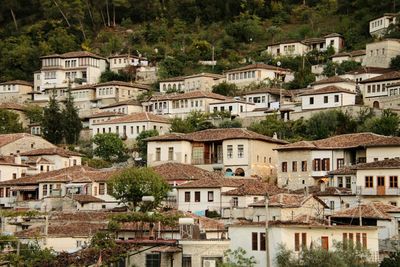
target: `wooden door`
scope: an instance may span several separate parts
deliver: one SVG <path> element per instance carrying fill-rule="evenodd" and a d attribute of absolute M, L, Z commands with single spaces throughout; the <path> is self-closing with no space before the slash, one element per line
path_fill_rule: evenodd
<path fill-rule="evenodd" d="M 383 176 L 378 176 L 377 179 L 377 195 L 385 195 L 385 177 Z"/>
<path fill-rule="evenodd" d="M 322 236 L 321 239 L 321 246 L 323 249 L 328 250 L 329 248 L 329 241 L 328 236 Z"/>

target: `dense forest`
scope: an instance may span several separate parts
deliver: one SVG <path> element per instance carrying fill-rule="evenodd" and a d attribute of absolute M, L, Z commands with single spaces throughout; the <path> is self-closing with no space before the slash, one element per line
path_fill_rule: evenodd
<path fill-rule="evenodd" d="M 364 48 L 366 42 L 370 41 L 368 21 L 387 12 L 393 12 L 400 8 L 400 0 L 286 0 L 282 1 L 264 0 L 99 0 L 3 0 L 0 9 L 0 81 L 15 79 L 33 80 L 32 72 L 40 68 L 39 56 L 54 53 L 62 53 L 73 50 L 87 50 L 105 56 L 120 53 L 140 54 L 148 57 L 151 61 L 159 63 L 161 77 L 166 77 L 203 71 L 219 72 L 242 63 L 258 61 L 273 64 L 273 60 L 264 51 L 267 44 L 281 40 L 315 37 L 334 32 L 340 33 L 345 37 L 347 50 Z M 211 60 L 213 50 L 218 64 L 213 68 L 198 64 L 199 60 Z M 294 62 L 284 61 L 284 65 L 300 71 L 298 66 L 292 66 Z"/>

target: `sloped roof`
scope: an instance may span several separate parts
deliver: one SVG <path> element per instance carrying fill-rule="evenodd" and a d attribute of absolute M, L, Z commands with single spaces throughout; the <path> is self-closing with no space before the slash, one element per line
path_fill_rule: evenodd
<path fill-rule="evenodd" d="M 105 202 L 105 201 L 99 198 L 95 197 L 91 195 L 86 195 L 76 194 L 72 196 L 71 195 L 71 200 L 72 199 L 82 204 L 91 203 L 98 203 Z"/>
<path fill-rule="evenodd" d="M 252 64 L 245 66 L 233 69 L 228 70 L 224 71 L 227 73 L 241 71 L 259 69 L 263 69 L 276 71 L 291 72 L 293 72 L 289 69 L 287 69 L 261 63 L 254 63 L 256 64 Z"/>
<path fill-rule="evenodd" d="M 6 156 L 0 155 L 0 165 L 13 166 L 17 166 L 22 167 L 20 166 L 27 167 L 28 167 L 28 165 L 20 164 L 15 163 L 15 160 L 14 156 Z"/>
<path fill-rule="evenodd" d="M 198 98 L 208 98 L 220 100 L 224 100 L 228 98 L 225 96 L 207 91 L 195 90 L 196 91 L 192 91 L 184 93 L 174 93 L 170 94 L 158 95 L 151 97 L 150 101 L 154 101 L 173 100 L 189 99 Z"/>
<path fill-rule="evenodd" d="M 387 73 L 393 71 L 393 70 L 385 68 L 373 67 L 361 67 L 361 68 L 347 72 L 346 74 L 356 74 L 371 73 L 382 74 Z"/>
<path fill-rule="evenodd" d="M 207 77 L 215 79 L 220 79 L 224 78 L 224 76 L 219 74 L 211 73 L 200 73 L 191 75 L 184 76 L 180 76 L 163 79 L 158 82 L 168 82 L 179 81 L 183 81 L 186 79 L 194 78 L 199 77 Z"/>
<path fill-rule="evenodd" d="M 8 81 L 0 83 L 0 85 L 14 85 L 12 84 L 19 85 L 23 85 L 33 87 L 33 83 L 27 81 L 21 80 L 10 80 L 12 81 Z"/>
<path fill-rule="evenodd" d="M 154 122 L 165 123 L 169 123 L 169 119 L 151 113 L 145 112 L 141 112 L 139 113 L 134 113 L 117 118 L 105 121 L 95 123 L 95 125 L 108 124 L 131 123 L 134 122 Z"/>
<path fill-rule="evenodd" d="M 23 138 L 28 137 L 41 138 L 27 133 L 14 133 L 12 134 L 1 134 L 0 137 L 0 147 L 2 147 L 8 144 Z"/>
<path fill-rule="evenodd" d="M 264 93 L 269 93 L 273 95 L 279 95 L 281 94 L 285 96 L 291 96 L 292 94 L 288 90 L 280 88 L 269 88 L 265 87 L 267 88 L 262 88 L 255 90 L 247 92 L 243 92 L 242 95 L 248 95 Z"/>
<path fill-rule="evenodd" d="M 1 103 L 0 105 L 0 109 L 14 110 L 21 111 L 26 111 L 26 108 L 28 108 L 24 105 L 16 103 Z"/>
<path fill-rule="evenodd" d="M 209 129 L 186 134 L 173 134 L 165 135 L 161 136 L 151 137 L 146 140 L 151 141 L 164 141 L 183 140 L 197 142 L 218 141 L 234 139 L 245 139 L 266 141 L 267 142 L 281 144 L 287 144 L 287 142 L 282 140 L 276 139 L 253 132 L 244 128 L 232 128 L 228 129 L 222 128 L 217 129 Z"/>
<path fill-rule="evenodd" d="M 400 78 L 400 71 L 390 71 L 392 72 L 385 73 L 379 76 L 374 77 L 364 80 L 359 83 L 363 84 L 373 82 L 386 81 L 395 80 L 399 80 Z"/>
<path fill-rule="evenodd" d="M 320 203 L 323 207 L 327 207 L 327 206 L 321 199 L 316 196 L 310 195 L 306 196 L 301 194 L 285 193 L 279 193 L 269 197 L 268 207 L 293 208 L 298 208 L 304 205 L 304 203 L 313 198 L 314 199 Z M 265 207 L 265 200 L 261 200 L 251 204 L 250 205 L 250 206 L 257 207 Z"/>
<path fill-rule="evenodd" d="M 175 163 L 168 162 L 168 163 L 161 164 L 153 167 L 154 171 L 163 177 L 166 181 L 189 180 L 197 180 L 207 178 L 221 178 L 222 176 L 220 173 L 212 172 L 199 168 L 189 164 Z"/>
<path fill-rule="evenodd" d="M 355 83 L 355 82 L 349 79 L 343 78 L 339 76 L 334 76 L 321 80 L 317 81 L 312 83 L 312 85 L 330 84 L 331 83 L 341 83 L 345 82 L 350 83 Z"/>
<path fill-rule="evenodd" d="M 125 105 L 141 106 L 140 102 L 139 101 L 134 99 L 129 99 L 131 100 L 122 101 L 107 105 L 107 106 L 100 107 L 100 109 L 104 109 L 114 107 Z"/>
<path fill-rule="evenodd" d="M 107 81 L 109 82 L 99 83 L 94 85 L 97 89 L 97 87 L 110 86 L 122 86 L 136 88 L 147 90 L 150 90 L 150 88 L 148 85 L 136 83 L 133 83 L 121 81 Z"/>
<path fill-rule="evenodd" d="M 330 175 L 355 175 L 356 173 L 356 171 L 355 166 L 345 166 L 343 167 L 329 172 Z"/>
<path fill-rule="evenodd" d="M 233 196 L 265 196 L 267 192 L 270 195 L 278 194 L 279 193 L 285 191 L 285 190 L 279 188 L 275 185 L 266 183 L 258 180 L 254 180 L 256 181 L 251 181 L 244 183 L 237 188 L 222 193 L 222 195 Z"/>
<path fill-rule="evenodd" d="M 318 196 L 350 196 L 354 195 L 351 189 L 350 188 L 338 187 L 326 187 L 324 191 L 321 191 L 321 187 L 319 186 L 310 186 L 306 189 L 308 190 L 308 194 L 310 194 Z M 298 194 L 304 194 L 304 189 L 300 189 L 293 191 L 293 193 Z"/>
<path fill-rule="evenodd" d="M 308 150 L 317 149 L 341 149 L 361 147 L 386 146 L 400 146 L 400 137 L 396 137 L 386 136 L 365 132 L 367 133 L 361 133 L 347 134 L 339 135 L 327 138 L 314 141 L 301 141 L 285 145 L 280 146 L 275 150 L 287 150 L 310 149 Z"/>
<path fill-rule="evenodd" d="M 316 95 L 321 94 L 339 93 L 356 94 L 356 93 L 346 89 L 336 86 L 330 85 L 332 86 L 321 87 L 323 88 L 315 89 L 307 90 L 307 91 L 299 95 L 300 96 Z"/>
<path fill-rule="evenodd" d="M 225 178 L 206 178 L 198 180 L 188 182 L 178 186 L 177 188 L 213 188 L 232 187 L 238 187 L 243 185 L 245 186 L 253 183 L 257 183 L 258 180 L 254 178 L 227 178 L 223 177 Z"/>
<path fill-rule="evenodd" d="M 360 215 L 360 208 L 361 210 L 361 216 L 364 218 L 368 218 L 382 220 L 391 220 L 392 216 L 389 213 L 395 212 L 400 214 L 400 208 L 392 205 L 385 204 L 381 202 L 370 202 L 361 204 L 361 208 L 357 207 L 350 208 L 335 212 L 331 217 L 336 218 L 358 218 Z"/>
<path fill-rule="evenodd" d="M 377 161 L 375 161 L 367 163 L 358 164 L 354 167 L 358 170 L 375 169 L 400 169 L 400 159 L 392 158 L 393 159 L 388 159 Z"/>
<path fill-rule="evenodd" d="M 102 57 L 87 51 L 72 51 L 74 52 L 69 52 L 62 54 L 53 54 L 40 57 L 43 58 L 52 58 L 56 57 L 63 58 L 68 58 L 85 57 L 91 57 L 101 59 L 105 59 Z"/>
<path fill-rule="evenodd" d="M 48 237 L 89 237 L 93 235 L 97 232 L 101 230 L 106 228 L 106 223 L 93 223 L 81 222 L 67 223 L 69 222 L 62 224 L 50 224 L 48 227 Z M 44 226 L 37 227 L 32 227 L 15 233 L 15 236 L 21 238 L 32 238 L 44 236 Z"/>
<path fill-rule="evenodd" d="M 64 149 L 60 148 L 56 148 L 36 149 L 21 153 L 20 155 L 23 156 L 30 156 L 49 155 L 58 155 L 63 157 L 78 156 L 83 156 L 80 153 Z"/>
<path fill-rule="evenodd" d="M 124 116 L 127 114 L 123 113 L 110 111 L 102 111 L 104 112 L 99 112 L 91 115 L 86 118 L 92 118 L 109 117 Z"/>

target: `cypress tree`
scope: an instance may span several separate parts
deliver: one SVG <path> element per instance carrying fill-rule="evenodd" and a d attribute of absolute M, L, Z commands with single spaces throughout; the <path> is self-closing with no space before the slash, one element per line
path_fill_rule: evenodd
<path fill-rule="evenodd" d="M 58 144 L 62 142 L 63 136 L 63 118 L 62 114 L 60 110 L 59 104 L 55 96 L 54 90 L 49 101 L 48 106 L 44 108 L 43 120 L 41 125 L 42 129 L 43 137 L 53 144 Z"/>
<path fill-rule="evenodd" d="M 78 110 L 74 105 L 74 100 L 71 94 L 71 89 L 69 85 L 67 99 L 65 104 L 65 108 L 63 111 L 63 132 L 67 144 L 75 144 L 78 142 L 80 133 L 83 127 L 82 128 L 82 123 L 80 119 L 78 114 Z"/>

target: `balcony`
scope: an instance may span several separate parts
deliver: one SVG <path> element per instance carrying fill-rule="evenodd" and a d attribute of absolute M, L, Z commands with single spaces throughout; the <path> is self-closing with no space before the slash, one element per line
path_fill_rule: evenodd
<path fill-rule="evenodd" d="M 367 188 L 363 186 L 357 186 L 356 190 L 356 194 L 360 195 L 369 196 L 381 196 L 379 195 L 386 196 L 400 196 L 400 188 L 387 188 L 389 187 L 380 188 L 378 189 L 377 187 Z"/>

